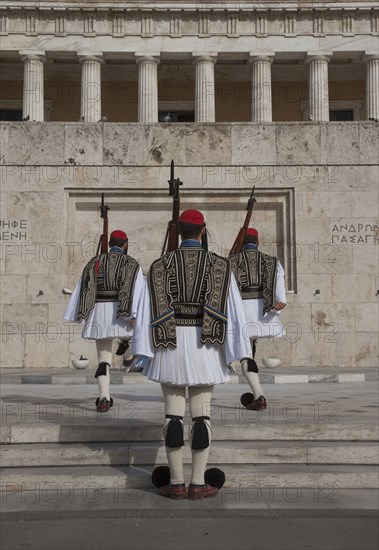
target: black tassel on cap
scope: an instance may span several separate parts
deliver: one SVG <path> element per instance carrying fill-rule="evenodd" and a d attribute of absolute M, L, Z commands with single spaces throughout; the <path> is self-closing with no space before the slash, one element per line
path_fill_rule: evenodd
<path fill-rule="evenodd" d="M 208 235 L 207 230 L 205 224 L 204 226 L 205 230 L 202 236 L 202 248 L 206 251 L 208 251 Z"/>
<path fill-rule="evenodd" d="M 194 450 L 201 450 L 209 447 L 209 436 L 208 427 L 204 420 L 210 420 L 210 416 L 200 416 L 192 419 L 194 423 L 192 427 L 192 443 L 191 448 Z"/>
<path fill-rule="evenodd" d="M 175 415 L 166 415 L 166 419 L 167 418 L 171 419 L 164 429 L 165 435 L 165 445 L 171 448 L 175 448 L 184 446 L 184 430 L 182 421 L 184 417 Z"/>

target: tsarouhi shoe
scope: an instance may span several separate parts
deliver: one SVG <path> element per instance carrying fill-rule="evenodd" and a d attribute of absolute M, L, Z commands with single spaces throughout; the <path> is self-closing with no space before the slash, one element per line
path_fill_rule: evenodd
<path fill-rule="evenodd" d="M 188 491 L 188 499 L 195 500 L 205 498 L 215 497 L 218 493 L 218 488 L 212 486 L 208 484 L 200 485 L 190 484 Z"/>
<path fill-rule="evenodd" d="M 186 498 L 187 494 L 187 490 L 185 486 L 185 484 L 167 484 L 159 488 L 159 494 L 165 497 L 171 498 L 174 499 L 182 499 Z"/>
<path fill-rule="evenodd" d="M 111 397 L 109 401 L 105 398 L 100 399 L 99 397 L 96 401 L 96 410 L 101 413 L 109 411 L 110 409 L 113 405 L 113 400 Z"/>
<path fill-rule="evenodd" d="M 267 408 L 267 403 L 265 398 L 262 394 L 258 399 L 253 400 L 250 404 L 246 405 L 246 409 L 251 410 L 263 410 Z"/>
<path fill-rule="evenodd" d="M 240 399 L 241 404 L 245 407 L 254 401 L 255 398 L 253 393 L 249 392 L 247 392 L 242 395 Z"/>

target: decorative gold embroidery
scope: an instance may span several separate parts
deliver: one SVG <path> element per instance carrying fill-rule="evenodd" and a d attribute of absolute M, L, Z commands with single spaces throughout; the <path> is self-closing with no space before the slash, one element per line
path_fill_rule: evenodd
<path fill-rule="evenodd" d="M 232 270 L 236 278 L 242 299 L 254 299 L 263 298 L 263 313 L 267 312 L 274 306 L 276 281 L 277 258 L 264 254 L 257 250 L 245 250 L 240 253 L 231 256 Z"/>
<path fill-rule="evenodd" d="M 117 317 L 121 316 L 128 317 L 131 312 L 132 299 L 135 281 L 139 267 L 138 262 L 129 256 L 115 252 L 106 254 L 102 254 L 91 259 L 85 267 L 83 271 L 80 296 L 78 319 L 85 319 L 93 308 L 97 300 L 96 296 L 97 292 L 117 291 L 118 295 L 115 301 L 119 302 Z"/>
<path fill-rule="evenodd" d="M 223 343 L 226 331 L 226 306 L 229 287 L 231 270 L 229 260 L 199 248 L 193 249 L 183 248 L 167 254 L 154 262 L 148 274 L 153 326 L 153 342 L 155 347 L 176 347 L 176 324 L 184 325 L 184 319 L 175 321 L 175 315 L 169 316 L 170 312 L 203 314 L 202 319 L 188 321 L 188 325 L 202 324 L 202 343 Z M 205 304 L 210 307 L 205 312 L 204 308 Z"/>

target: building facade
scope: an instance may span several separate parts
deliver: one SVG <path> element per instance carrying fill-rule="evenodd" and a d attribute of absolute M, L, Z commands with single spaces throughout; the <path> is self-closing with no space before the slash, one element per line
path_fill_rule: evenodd
<path fill-rule="evenodd" d="M 252 219 L 260 231 L 263 250 L 278 255 L 285 266 L 289 303 L 282 317 L 288 333 L 283 342 L 266 342 L 262 352 L 281 356 L 283 366 L 376 366 L 378 234 L 377 213 L 379 88 L 378 9 L 376 2 L 146 2 L 10 1 L 0 6 L 1 241 L 3 363 L 4 367 L 64 367 L 80 352 L 92 354 L 92 347 L 80 339 L 78 330 L 61 321 L 67 296 L 62 295 L 62 287 L 72 287 L 86 260 L 94 253 L 101 227 L 98 211 L 100 191 L 105 191 L 110 210 L 110 227 L 127 229 L 132 251 L 146 271 L 160 251 L 170 211 L 167 182 L 171 159 L 175 160 L 177 175 L 183 180 L 182 205 L 204 209 L 211 232 L 212 249 L 226 255 L 244 218 L 244 206 L 253 185 L 258 199 Z"/>

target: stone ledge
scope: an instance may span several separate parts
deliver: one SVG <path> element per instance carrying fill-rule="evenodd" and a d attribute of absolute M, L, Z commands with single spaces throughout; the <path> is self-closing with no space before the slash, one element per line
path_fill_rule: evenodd
<path fill-rule="evenodd" d="M 223 468 L 227 481 L 224 488 L 240 486 L 245 487 L 251 484 L 261 487 L 281 487 L 292 484 L 306 488 L 311 488 L 331 483 L 336 490 L 343 489 L 370 489 L 377 488 L 378 482 L 376 466 L 305 466 L 296 464 L 281 466 L 264 465 L 256 466 L 252 470 L 251 465 L 228 465 Z M 36 483 L 43 492 L 51 486 L 85 488 L 92 484 L 101 489 L 112 489 L 116 487 L 139 488 L 151 487 L 150 472 L 152 466 L 143 471 L 132 467 L 119 467 L 115 468 L 104 466 L 94 467 L 78 466 L 73 469 L 71 467 L 6 469 L 2 481 L 2 491 L 16 492 L 36 489 Z M 189 478 L 189 469 L 185 467 L 185 476 Z"/>
<path fill-rule="evenodd" d="M 371 382 L 379 380 L 378 368 L 365 368 L 360 371 L 338 368 L 329 369 L 325 372 L 320 372 L 320 368 L 303 368 L 277 369 L 273 372 L 267 369 L 260 369 L 260 381 L 264 384 L 285 384 L 332 383 Z M 12 384 L 75 385 L 97 385 L 93 370 L 86 373 L 67 368 L 68 369 L 0 369 L 0 384 Z M 111 385 L 145 384 L 156 384 L 139 373 L 127 373 L 112 369 L 111 374 Z M 244 378 L 239 374 L 230 376 L 230 383 L 245 383 Z"/>
<path fill-rule="evenodd" d="M 1 164 L 13 166 L 57 166 L 61 167 L 96 166 L 131 166 L 168 167 L 174 154 L 178 166 L 198 166 L 205 158 L 208 165 L 256 165 L 258 157 L 264 165 L 326 165 L 336 166 L 351 165 L 377 165 L 376 141 L 378 136 L 378 125 L 369 121 L 320 123 L 316 122 L 293 121 L 260 123 L 252 122 L 174 123 L 167 125 L 161 123 L 145 124 L 142 129 L 140 123 L 124 122 L 107 122 L 105 127 L 96 123 L 60 122 L 1 122 L 0 128 L 8 138 L 3 145 Z M 119 143 L 112 141 L 112 136 L 121 136 Z M 53 141 L 56 146 L 52 156 L 50 145 Z"/>
<path fill-rule="evenodd" d="M 105 425 L 98 423 L 85 423 L 81 419 L 74 423 L 67 420 L 60 424 L 35 423 L 31 425 L 16 423 L 2 427 L 0 444 L 5 445 L 35 444 L 39 445 L 59 443 L 59 445 L 77 443 L 83 444 L 90 443 L 121 443 L 127 441 L 140 442 L 161 442 L 163 437 L 162 432 L 162 424 L 153 424 L 145 420 L 141 422 L 129 422 L 125 424 L 113 423 Z M 251 442 L 264 441 L 269 445 L 273 441 L 311 442 L 312 441 L 332 443 L 345 441 L 364 442 L 378 442 L 378 430 L 375 422 L 368 418 L 366 423 L 354 423 L 350 422 L 338 423 L 321 422 L 317 425 L 313 422 L 299 423 L 278 421 L 275 423 L 264 420 L 259 424 L 230 424 L 218 423 L 217 418 L 213 417 L 212 422 L 212 442 L 221 441 L 229 441 L 229 446 L 232 441 L 246 441 Z M 185 430 L 185 439 L 189 438 L 190 428 L 188 423 Z"/>
<path fill-rule="evenodd" d="M 0 450 L 2 468 L 27 467 L 76 466 L 92 466 L 119 465 L 124 466 L 165 465 L 167 461 L 165 447 L 162 441 L 151 442 L 87 443 L 60 443 L 1 445 Z M 210 449 L 209 462 L 216 464 L 328 464 L 360 464 L 373 465 L 378 463 L 377 443 L 373 441 L 347 442 L 334 441 L 332 445 L 328 442 L 321 441 L 277 441 L 214 441 Z M 191 450 L 188 443 L 183 450 L 184 464 L 191 464 Z"/>

